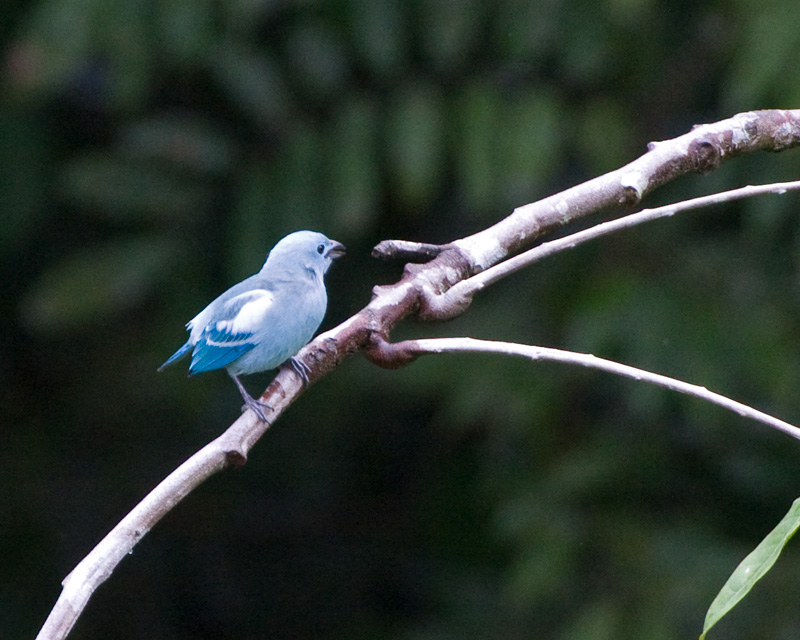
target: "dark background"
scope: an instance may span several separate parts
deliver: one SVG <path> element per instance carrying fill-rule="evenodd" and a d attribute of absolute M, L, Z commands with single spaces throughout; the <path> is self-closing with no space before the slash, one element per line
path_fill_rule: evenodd
<path fill-rule="evenodd" d="M 238 417 L 240 397 L 224 372 L 186 379 L 180 369 L 155 370 L 185 339 L 183 324 L 230 284 L 257 270 L 274 241 L 299 227 L 320 230 L 349 247 L 328 278 L 331 301 L 324 328 L 336 325 L 368 302 L 372 285 L 397 280 L 402 266 L 375 262 L 368 251 L 385 237 L 441 242 L 480 230 L 519 206 L 620 166 L 644 152 L 646 144 L 749 109 L 800 106 L 800 2 L 677 1 L 287 0 L 8 0 L 0 5 L 3 68 L 0 86 L 0 425 L 0 638 L 33 638 L 60 592 L 60 580 L 159 480 Z M 800 492 L 800 444 L 783 435 L 698 401 L 591 371 L 484 356 L 429 357 L 399 372 L 379 370 L 357 355 L 305 394 L 252 451 L 248 465 L 207 481 L 154 529 L 97 592 L 73 632 L 73 638 L 394 638 L 404 640 L 514 638 L 671 640 L 698 636 L 706 608 L 737 563 L 770 531 Z M 465 335 L 586 351 L 698 383 L 796 423 L 800 419 L 799 196 L 768 197 L 656 222 L 549 259 L 481 293 L 465 315 L 445 325 L 405 324 L 393 337 Z M 710 637 L 789 639 L 800 634 L 800 552 L 791 544 L 774 570 Z M 746 184 L 798 178 L 800 150 L 733 159 L 712 175 L 684 177 L 645 203 L 652 205 Z M 267 374 L 246 381 L 254 394 L 270 381 Z"/>

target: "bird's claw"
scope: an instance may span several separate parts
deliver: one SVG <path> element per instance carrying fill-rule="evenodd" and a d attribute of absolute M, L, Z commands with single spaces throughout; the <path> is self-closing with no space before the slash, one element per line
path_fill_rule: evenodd
<path fill-rule="evenodd" d="M 244 412 L 248 409 L 252 410 L 260 420 L 268 424 L 272 424 L 268 420 L 264 411 L 267 410 L 271 412 L 273 408 L 265 402 L 251 398 L 246 399 L 245 403 L 242 407 L 242 412 Z"/>
<path fill-rule="evenodd" d="M 310 368 L 303 362 L 293 357 L 289 359 L 289 363 L 291 367 L 298 375 L 302 380 L 305 386 L 309 384 L 309 375 L 311 372 Z"/>

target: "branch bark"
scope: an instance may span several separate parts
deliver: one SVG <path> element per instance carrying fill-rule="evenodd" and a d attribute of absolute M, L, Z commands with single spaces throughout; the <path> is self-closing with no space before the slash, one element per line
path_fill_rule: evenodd
<path fill-rule="evenodd" d="M 317 337 L 297 355 L 310 368 L 309 385 L 329 373 L 347 356 L 360 350 L 378 366 L 395 367 L 409 363 L 415 355 L 386 348 L 392 329 L 403 319 L 414 314 L 422 320 L 445 320 L 461 313 L 469 306 L 470 296 L 443 296 L 451 287 L 530 246 L 543 234 L 581 217 L 610 206 L 634 206 L 659 186 L 691 171 L 706 173 L 730 157 L 759 150 L 778 151 L 800 145 L 800 110 L 770 110 L 744 113 L 716 123 L 696 127 L 690 132 L 675 139 L 650 144 L 648 152 L 624 167 L 534 203 L 519 207 L 509 216 L 483 231 L 442 246 L 395 244 L 395 254 L 407 259 L 410 253 L 431 261 L 406 265 L 402 278 L 394 285 L 374 287 L 371 303 L 339 326 Z M 96 589 L 143 536 L 191 490 L 213 474 L 232 465 L 244 463 L 251 448 L 269 427 L 248 410 L 222 435 L 188 459 L 153 490 L 65 578 L 61 595 L 37 637 L 42 640 L 66 637 Z M 273 416 L 278 417 L 305 390 L 301 380 L 290 367 L 283 367 L 261 397 L 274 409 Z"/>

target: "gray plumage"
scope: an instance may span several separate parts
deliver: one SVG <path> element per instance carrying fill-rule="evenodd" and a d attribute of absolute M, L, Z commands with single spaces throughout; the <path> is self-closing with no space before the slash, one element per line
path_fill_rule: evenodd
<path fill-rule="evenodd" d="M 273 369 L 290 359 L 313 337 L 326 312 L 327 298 L 324 277 L 333 260 L 344 254 L 345 247 L 320 233 L 309 231 L 298 231 L 283 238 L 271 250 L 263 267 L 259 272 L 227 290 L 185 325 L 190 332 L 188 341 L 161 366 L 161 370 L 191 352 L 190 374 L 225 368 L 236 383 L 246 403 L 262 420 L 267 421 L 263 411 L 266 405 L 248 395 L 238 376 Z M 293 362 L 298 373 L 305 378 L 303 366 Z"/>

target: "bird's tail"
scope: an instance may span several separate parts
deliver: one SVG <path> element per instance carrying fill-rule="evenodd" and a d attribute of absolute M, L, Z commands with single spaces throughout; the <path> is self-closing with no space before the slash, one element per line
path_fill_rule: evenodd
<path fill-rule="evenodd" d="M 166 361 L 158 368 L 159 372 L 163 370 L 167 367 L 179 360 L 183 357 L 191 350 L 193 345 L 190 341 L 188 341 L 180 348 Z"/>

